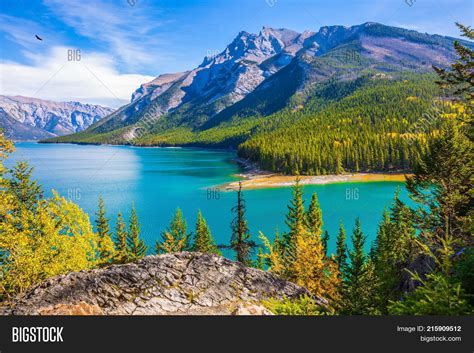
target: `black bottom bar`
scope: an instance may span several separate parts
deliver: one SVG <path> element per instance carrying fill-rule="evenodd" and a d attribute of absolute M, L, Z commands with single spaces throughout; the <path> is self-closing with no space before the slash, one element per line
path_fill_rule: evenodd
<path fill-rule="evenodd" d="M 316 352 L 430 352 L 473 352 L 474 344 L 474 316 L 452 317 L 261 317 L 176 317 L 0 317 L 0 353 L 19 352 L 161 352 L 169 350 L 173 352 L 205 352 L 216 351 L 223 352 L 236 349 L 243 352 L 261 351 Z M 41 337 L 52 340 L 62 338 L 63 342 L 53 343 L 21 343 L 12 341 L 33 339 L 42 329 L 25 330 L 25 327 L 55 327 Z M 60 337 L 52 337 L 60 330 Z"/>

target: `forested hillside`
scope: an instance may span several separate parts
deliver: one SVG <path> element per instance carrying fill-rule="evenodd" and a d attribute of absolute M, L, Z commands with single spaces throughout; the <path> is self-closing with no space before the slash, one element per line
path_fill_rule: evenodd
<path fill-rule="evenodd" d="M 439 126 L 437 119 L 442 112 L 448 113 L 459 108 L 447 102 L 437 99 L 437 89 L 429 75 L 395 81 L 384 78 L 374 79 L 352 92 L 342 99 L 326 105 L 321 104 L 321 93 L 326 93 L 327 89 L 340 92 L 348 89 L 348 83 L 329 85 L 323 90 L 315 95 L 303 110 L 297 112 L 288 110 L 280 113 L 283 126 L 269 132 L 257 134 L 239 146 L 239 155 L 260 163 L 263 168 L 291 173 L 298 171 L 309 174 L 319 174 L 366 171 L 408 170 L 426 146 L 426 135 Z M 424 124 L 420 124 L 420 117 L 427 120 Z"/>

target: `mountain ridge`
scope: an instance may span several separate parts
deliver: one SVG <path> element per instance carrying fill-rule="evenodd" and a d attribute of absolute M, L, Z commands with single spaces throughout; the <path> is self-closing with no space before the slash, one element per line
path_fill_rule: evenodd
<path fill-rule="evenodd" d="M 64 135 L 82 131 L 86 129 L 95 122 L 114 111 L 112 108 L 105 107 L 98 105 L 83 103 L 75 101 L 59 102 L 22 96 L 12 96 L 0 95 L 0 126 L 4 128 L 8 137 L 19 140 L 24 140 L 45 138 Z"/>

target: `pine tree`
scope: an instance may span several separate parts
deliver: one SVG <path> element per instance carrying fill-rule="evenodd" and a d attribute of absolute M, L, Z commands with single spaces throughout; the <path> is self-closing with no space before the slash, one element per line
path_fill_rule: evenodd
<path fill-rule="evenodd" d="M 147 247 L 144 242 L 140 237 L 140 227 L 137 214 L 134 205 L 132 205 L 131 213 L 129 223 L 129 229 L 127 241 L 127 246 L 129 259 L 133 261 L 139 259 L 143 258 L 146 254 L 147 250 Z"/>
<path fill-rule="evenodd" d="M 440 243 L 436 238 L 454 236 L 458 241 L 458 246 L 472 245 L 472 219 L 474 215 L 473 206 L 473 190 L 474 158 L 472 111 L 472 104 L 474 96 L 474 52 L 455 40 L 454 46 L 459 58 L 451 66 L 451 71 L 434 67 L 439 77 L 438 84 L 443 88 L 453 89 L 456 99 L 463 102 L 468 109 L 466 114 L 456 113 L 454 119 L 444 119 L 438 133 L 431 139 L 426 152 L 417 162 L 414 167 L 414 176 L 407 179 L 407 188 L 412 199 L 420 205 L 418 212 L 422 237 L 431 238 L 431 242 Z M 463 35 L 470 39 L 474 39 L 474 31 L 469 27 L 456 23 Z"/>
<path fill-rule="evenodd" d="M 375 261 L 373 262 L 378 262 L 377 258 L 381 256 L 384 252 L 384 248 L 386 247 L 387 240 L 390 236 L 391 230 L 391 225 L 392 227 L 390 216 L 390 212 L 385 208 L 383 213 L 382 220 L 378 225 L 377 234 L 375 239 L 372 244 L 370 252 L 370 257 Z"/>
<path fill-rule="evenodd" d="M 379 226 L 376 239 L 370 255 L 374 265 L 374 273 L 377 278 L 376 299 L 378 310 L 386 315 L 389 302 L 400 298 L 402 294 L 401 285 L 406 270 L 413 258 L 413 247 L 416 231 L 413 224 L 411 211 L 399 198 L 399 191 L 397 191 L 390 212 L 385 209 L 382 221 Z"/>
<path fill-rule="evenodd" d="M 187 230 L 187 223 L 182 212 L 178 207 L 167 229 L 162 232 L 162 238 L 161 242 L 156 242 L 156 250 L 157 254 L 164 253 L 171 253 L 184 251 L 189 249 L 189 242 L 191 235 Z"/>
<path fill-rule="evenodd" d="M 346 235 L 346 234 L 342 221 L 341 221 L 339 225 L 339 230 L 336 243 L 336 260 L 339 270 L 342 272 L 346 265 L 347 254 Z"/>
<path fill-rule="evenodd" d="M 295 257 L 296 240 L 297 236 L 306 232 L 306 218 L 304 206 L 303 193 L 298 174 L 292 189 L 293 198 L 288 206 L 288 212 L 286 218 L 286 223 L 289 229 L 289 231 L 283 235 L 284 254 L 285 260 L 289 263 L 288 267 L 291 267 L 291 264 Z"/>
<path fill-rule="evenodd" d="M 438 84 L 443 88 L 454 88 L 453 94 L 458 96 L 472 100 L 474 99 L 474 90 L 473 88 L 474 84 L 473 63 L 474 53 L 470 48 L 463 45 L 458 41 L 454 41 L 454 48 L 458 55 L 458 59 L 451 66 L 451 71 L 433 66 L 440 79 L 439 79 Z M 456 24 L 463 34 L 460 34 L 474 41 L 474 32 L 470 26 L 465 26 L 457 22 Z"/>
<path fill-rule="evenodd" d="M 97 218 L 95 222 L 98 235 L 99 239 L 99 244 L 98 244 L 100 256 L 107 263 L 113 256 L 113 245 L 112 236 L 110 228 L 109 221 L 106 215 L 105 207 L 103 198 L 101 196 L 99 197 L 98 210 L 96 213 Z"/>
<path fill-rule="evenodd" d="M 349 252 L 350 266 L 350 275 L 353 276 L 355 282 L 358 280 L 363 272 L 363 266 L 365 262 L 364 246 L 366 238 L 361 229 L 360 219 L 357 217 L 351 240 L 353 245 L 353 250 Z"/>
<path fill-rule="evenodd" d="M 231 210 L 235 215 L 231 225 L 232 230 L 231 247 L 236 254 L 236 260 L 247 266 L 251 266 L 251 261 L 250 257 L 252 248 L 255 247 L 255 243 L 251 239 L 250 233 L 245 215 L 246 208 L 244 198 L 243 200 L 242 185 L 239 181 L 239 188 L 237 191 L 237 205 Z"/>
<path fill-rule="evenodd" d="M 41 187 L 36 180 L 32 180 L 32 176 L 33 168 L 29 167 L 28 162 L 24 161 L 21 161 L 16 164 L 11 172 L 11 177 L 8 181 L 8 188 L 13 196 L 14 195 L 18 201 L 20 203 L 29 210 L 34 210 L 38 203 L 43 197 L 43 192 Z"/>
<path fill-rule="evenodd" d="M 343 292 L 344 292 L 344 312 L 347 314 L 370 314 L 372 311 L 372 299 L 374 288 L 373 263 L 370 260 L 366 262 L 366 257 L 364 251 L 365 240 L 366 238 L 362 232 L 359 219 L 357 218 L 351 240 L 353 245 L 353 250 L 349 252 L 349 263 L 347 266 Z"/>
<path fill-rule="evenodd" d="M 220 253 L 213 239 L 209 228 L 205 220 L 202 215 L 200 210 L 198 210 L 196 225 L 196 229 L 194 235 L 194 239 L 192 247 L 192 250 L 198 252 L 215 254 L 220 255 Z"/>
<path fill-rule="evenodd" d="M 473 144 L 461 131 L 455 120 L 446 120 L 440 129 L 439 134 L 430 141 L 427 153 L 414 165 L 414 176 L 407 178 L 406 186 L 412 199 L 421 206 L 417 209 L 418 219 L 422 230 L 421 237 L 430 238 L 433 243 L 437 243 L 436 237 L 453 235 L 462 243 L 467 243 L 472 239 L 470 229 L 470 216 L 472 212 L 473 197 L 471 192 L 473 188 L 472 177 L 474 173 Z"/>
<path fill-rule="evenodd" d="M 317 193 L 314 192 L 311 199 L 310 205 L 306 214 L 306 227 L 309 232 L 315 236 L 322 236 L 322 230 L 323 224 L 322 215 L 322 211 L 318 201 Z"/>
<path fill-rule="evenodd" d="M 117 216 L 116 224 L 115 242 L 116 253 L 115 262 L 118 263 L 125 263 L 128 261 L 127 240 L 128 235 L 125 221 L 121 212 L 119 212 Z"/>

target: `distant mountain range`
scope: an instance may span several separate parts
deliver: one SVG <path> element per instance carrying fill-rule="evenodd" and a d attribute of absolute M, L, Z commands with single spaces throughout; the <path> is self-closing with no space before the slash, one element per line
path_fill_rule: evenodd
<path fill-rule="evenodd" d="M 110 108 L 104 107 L 98 105 L 84 104 L 77 102 L 57 102 L 19 96 L 6 96 L 0 95 L 0 127 L 4 129 L 7 137 L 17 140 L 35 140 L 70 134 L 84 130 L 107 115 L 111 114 L 115 110 Z"/>

